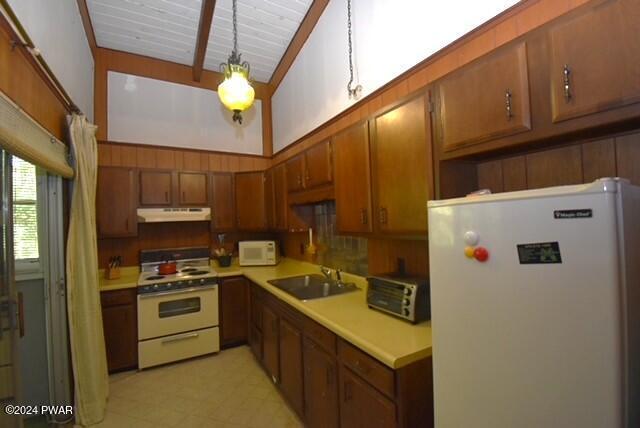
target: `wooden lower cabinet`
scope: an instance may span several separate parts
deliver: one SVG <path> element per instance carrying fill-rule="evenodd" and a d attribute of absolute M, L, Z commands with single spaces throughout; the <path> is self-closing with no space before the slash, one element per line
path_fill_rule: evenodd
<path fill-rule="evenodd" d="M 352 428 L 360 427 L 364 428 L 377 427 L 384 428 L 397 426 L 396 421 L 396 408 L 394 403 L 379 392 L 364 380 L 345 366 L 340 366 L 340 418 L 341 426 Z"/>
<path fill-rule="evenodd" d="M 278 383 L 279 379 L 279 346 L 278 317 L 274 310 L 265 305 L 262 311 L 262 336 L 263 340 L 262 349 L 263 356 L 262 361 L 265 368 L 274 383 Z"/>
<path fill-rule="evenodd" d="M 131 289 L 101 292 L 101 298 L 102 314 L 107 362 L 109 373 L 129 369 L 136 368 L 138 363 L 137 312 L 136 288 Z"/>
<path fill-rule="evenodd" d="M 304 397 L 306 426 L 313 428 L 331 428 L 340 426 L 338 395 L 338 375 L 336 358 L 323 350 L 310 339 L 305 338 L 303 355 L 304 373 Z"/>
<path fill-rule="evenodd" d="M 336 427 L 433 427 L 433 392 L 431 360 L 427 358 L 395 370 L 390 368 L 356 347 L 339 338 L 333 333 L 267 292 L 258 285 L 250 284 L 250 328 L 249 341 L 251 350 L 292 408 L 301 418 L 305 426 L 329 428 Z"/>
<path fill-rule="evenodd" d="M 219 285 L 220 345 L 224 347 L 245 343 L 247 342 L 248 334 L 248 310 L 247 306 L 248 300 L 248 283 L 243 277 L 224 278 Z"/>
<path fill-rule="evenodd" d="M 279 378 L 279 384 L 283 394 L 289 402 L 291 406 L 298 414 L 302 416 L 304 412 L 303 385 L 303 364 L 302 333 L 300 329 L 284 318 L 280 318 L 279 323 L 279 359 L 280 363 Z"/>

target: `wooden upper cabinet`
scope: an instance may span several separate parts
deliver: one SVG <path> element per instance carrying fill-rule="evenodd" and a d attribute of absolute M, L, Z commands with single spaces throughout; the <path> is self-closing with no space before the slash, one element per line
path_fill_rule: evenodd
<path fill-rule="evenodd" d="M 377 232 L 402 235 L 424 235 L 427 230 L 427 201 L 433 198 L 433 186 L 431 122 L 426 110 L 426 101 L 424 96 L 419 96 L 400 105 L 374 118 L 372 126 L 372 166 L 374 210 L 373 216 Z"/>
<path fill-rule="evenodd" d="M 273 169 L 269 169 L 264 172 L 265 203 L 267 226 L 269 229 L 273 229 L 275 225 L 275 197 L 274 178 Z"/>
<path fill-rule="evenodd" d="M 273 228 L 279 230 L 287 230 L 288 225 L 287 218 L 289 209 L 287 199 L 287 186 L 286 169 L 284 163 L 273 167 L 274 206 L 274 221 Z"/>
<path fill-rule="evenodd" d="M 172 172 L 156 171 L 140 171 L 140 204 L 144 206 L 168 206 L 172 204 Z"/>
<path fill-rule="evenodd" d="M 207 180 L 207 173 L 178 172 L 178 183 L 179 205 L 194 205 L 198 206 L 207 205 L 208 201 Z"/>
<path fill-rule="evenodd" d="M 286 172 L 287 188 L 289 192 L 302 190 L 304 187 L 304 154 L 300 154 L 286 161 L 285 165 L 286 167 Z"/>
<path fill-rule="evenodd" d="M 526 43 L 521 43 L 500 50 L 484 57 L 442 79 L 436 86 L 437 100 L 436 116 L 439 122 L 439 139 L 443 152 L 531 130 L 531 114 Z"/>
<path fill-rule="evenodd" d="M 332 164 L 332 146 L 331 141 L 326 141 L 315 145 L 308 149 L 304 153 L 304 187 L 308 189 L 314 187 L 331 183 L 333 179 Z"/>
<path fill-rule="evenodd" d="M 237 228 L 241 230 L 263 230 L 267 229 L 264 176 L 264 172 L 244 172 L 235 174 L 235 190 L 236 212 Z"/>
<path fill-rule="evenodd" d="M 584 13 L 569 21 L 564 22 L 552 28 L 549 33 L 550 47 L 550 70 L 552 93 L 552 119 L 556 122 L 600 112 L 640 102 L 640 3 L 636 0 L 616 0 L 586 9 Z"/>
<path fill-rule="evenodd" d="M 211 195 L 212 229 L 221 231 L 235 228 L 235 209 L 234 190 L 233 173 L 211 173 Z"/>
<path fill-rule="evenodd" d="M 100 237 L 128 237 L 137 235 L 137 191 L 135 170 L 127 168 L 107 167 L 100 167 L 98 171 L 98 177 L 96 203 L 97 225 L 97 232 Z"/>
<path fill-rule="evenodd" d="M 342 233 L 364 233 L 372 231 L 371 201 L 371 189 L 369 139 L 368 126 L 366 122 L 347 129 L 334 137 L 334 163 L 336 212 L 337 230 Z"/>

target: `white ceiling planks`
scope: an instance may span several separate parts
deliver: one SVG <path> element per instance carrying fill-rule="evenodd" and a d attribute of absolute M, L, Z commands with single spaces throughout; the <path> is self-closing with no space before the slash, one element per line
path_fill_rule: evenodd
<path fill-rule="evenodd" d="M 202 0 L 87 0 L 88 7 L 98 46 L 139 54 L 192 66 Z M 238 0 L 238 45 L 243 60 L 251 64 L 251 75 L 254 80 L 268 82 L 307 12 L 313 0 Z M 232 0 L 217 0 L 204 65 L 205 69 L 219 71 L 219 64 L 226 61 L 233 47 L 232 16 Z"/>
<path fill-rule="evenodd" d="M 251 66 L 251 75 L 253 79 L 264 82 L 268 81 L 297 30 L 313 0 L 238 0 L 238 47 L 244 61 L 248 61 Z M 205 61 L 205 68 L 213 70 L 219 70 L 219 64 L 226 61 L 233 47 L 232 16 L 232 0 L 217 0 Z"/>

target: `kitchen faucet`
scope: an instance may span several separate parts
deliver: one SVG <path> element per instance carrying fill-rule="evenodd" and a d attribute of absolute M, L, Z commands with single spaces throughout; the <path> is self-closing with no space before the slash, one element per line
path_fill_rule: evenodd
<path fill-rule="evenodd" d="M 327 267 L 323 266 L 321 266 L 320 270 L 322 274 L 326 277 L 327 280 L 332 280 L 331 269 Z M 342 273 L 340 269 L 336 269 L 335 272 L 336 282 L 339 287 L 343 286 L 344 284 L 342 280 L 341 273 Z"/>
<path fill-rule="evenodd" d="M 321 273 L 329 280 L 331 280 L 331 270 L 328 268 L 324 266 L 321 266 L 320 269 Z"/>

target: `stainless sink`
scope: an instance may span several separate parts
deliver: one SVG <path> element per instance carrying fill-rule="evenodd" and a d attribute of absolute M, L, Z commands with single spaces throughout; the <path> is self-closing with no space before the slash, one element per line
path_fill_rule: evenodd
<path fill-rule="evenodd" d="M 279 279 L 269 280 L 269 283 L 301 300 L 307 300 L 320 298 L 347 293 L 358 290 L 354 283 L 340 283 L 332 279 L 327 279 L 324 275 L 316 274 L 310 274 Z"/>

